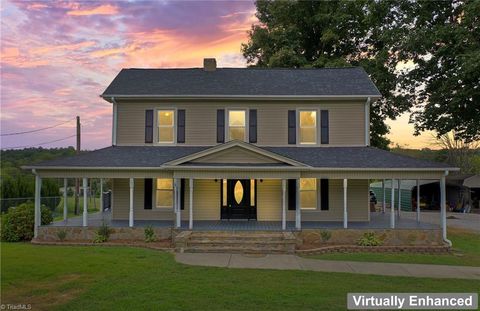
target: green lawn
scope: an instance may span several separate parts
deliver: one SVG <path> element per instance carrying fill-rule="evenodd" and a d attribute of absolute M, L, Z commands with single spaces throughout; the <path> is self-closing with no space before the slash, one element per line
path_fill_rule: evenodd
<path fill-rule="evenodd" d="M 83 199 L 81 196 L 79 199 L 79 214 L 77 215 L 74 214 L 74 210 L 75 202 L 74 197 L 67 197 L 67 203 L 68 217 L 70 217 L 81 216 L 83 212 Z M 100 210 L 100 198 L 95 197 L 97 198 L 89 198 L 88 203 L 88 213 L 92 213 L 97 212 Z M 63 196 L 60 202 L 55 210 L 55 215 L 54 219 L 55 221 L 59 220 L 63 220 L 63 207 L 64 205 L 63 200 Z"/>
<path fill-rule="evenodd" d="M 23 243 L 1 243 L 2 303 L 30 303 L 33 310 L 295 310 L 346 310 L 346 293 L 351 292 L 455 292 L 463 291 L 478 292 L 480 285 L 478 281 L 376 276 L 336 273 L 326 273 L 303 271 L 256 270 L 185 266 L 175 262 L 172 254 L 146 249 L 122 247 L 100 247 L 37 246 Z"/>
<path fill-rule="evenodd" d="M 475 266 L 480 266 L 480 234 L 469 231 L 456 229 L 449 229 L 448 236 L 452 242 L 454 251 L 450 254 L 437 254 L 433 255 L 425 254 L 399 254 L 377 253 L 337 253 L 309 256 L 307 257 L 312 258 L 330 260 L 342 260 L 353 261 L 376 262 L 409 263 L 431 264 L 452 265 Z"/>

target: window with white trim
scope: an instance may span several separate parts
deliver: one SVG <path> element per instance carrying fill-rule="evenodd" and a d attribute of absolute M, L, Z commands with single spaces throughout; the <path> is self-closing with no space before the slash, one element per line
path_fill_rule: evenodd
<path fill-rule="evenodd" d="M 228 110 L 228 140 L 238 140 L 245 141 L 246 137 L 246 110 Z"/>
<path fill-rule="evenodd" d="M 309 111 L 304 110 L 299 112 L 299 140 L 300 144 L 316 144 L 317 140 L 317 111 L 313 110 Z"/>
<path fill-rule="evenodd" d="M 157 110 L 158 136 L 158 143 L 174 143 L 174 139 L 175 135 L 174 136 L 175 126 L 175 110 Z"/>
<path fill-rule="evenodd" d="M 301 178 L 300 181 L 300 205 L 301 209 L 316 209 L 317 207 L 317 180 L 314 178 Z"/>
<path fill-rule="evenodd" d="M 173 206 L 173 179 L 157 179 L 156 182 L 156 207 L 159 208 L 172 208 Z"/>

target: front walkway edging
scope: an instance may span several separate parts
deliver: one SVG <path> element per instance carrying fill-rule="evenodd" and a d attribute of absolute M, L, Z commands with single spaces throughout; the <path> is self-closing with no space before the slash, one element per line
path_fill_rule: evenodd
<path fill-rule="evenodd" d="M 411 253 L 434 254 L 445 254 L 450 252 L 451 248 L 447 245 L 441 246 L 430 246 L 426 245 L 422 246 L 400 245 L 396 246 L 369 246 L 347 245 L 332 245 L 330 246 L 325 246 L 317 248 L 307 249 L 297 249 L 296 253 L 300 255 L 313 255 L 317 254 L 338 253 L 357 253 L 361 252 L 376 253 Z"/>
<path fill-rule="evenodd" d="M 155 242 L 149 243 L 144 243 L 112 242 L 95 243 L 91 242 L 76 242 L 68 241 L 64 242 L 54 241 L 44 241 L 33 239 L 30 243 L 35 245 L 58 246 L 97 246 L 116 247 L 120 247 L 124 246 L 129 247 L 134 247 L 151 249 L 170 252 L 174 252 L 174 249 L 171 247 L 167 247 L 159 246 L 155 245 Z"/>

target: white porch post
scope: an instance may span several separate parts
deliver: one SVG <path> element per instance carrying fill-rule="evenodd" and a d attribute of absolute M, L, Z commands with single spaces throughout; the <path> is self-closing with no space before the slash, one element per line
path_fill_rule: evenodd
<path fill-rule="evenodd" d="M 440 211 L 441 220 L 442 234 L 443 240 L 451 245 L 451 243 L 447 238 L 447 231 L 446 210 L 446 176 L 448 173 L 447 171 L 444 176 L 441 177 L 440 182 L 440 205 L 441 213 Z"/>
<path fill-rule="evenodd" d="M 398 212 L 398 217 L 400 217 L 401 209 L 401 181 L 399 178 L 398 183 L 398 209 L 397 214 Z"/>
<path fill-rule="evenodd" d="M 83 180 L 83 227 L 87 227 L 88 225 L 88 179 L 84 177 Z"/>
<path fill-rule="evenodd" d="M 68 181 L 67 183 L 67 178 L 64 178 L 64 190 L 63 199 L 64 203 L 63 210 L 63 216 L 65 223 L 67 220 L 68 214 L 67 193 L 67 187 Z"/>
<path fill-rule="evenodd" d="M 296 206 L 295 215 L 296 215 L 295 220 L 295 228 L 298 230 L 302 229 L 301 228 L 301 215 L 300 196 L 300 179 L 297 178 L 296 181 L 296 203 L 295 208 Z"/>
<path fill-rule="evenodd" d="M 385 213 L 386 207 L 386 196 L 385 183 L 385 179 L 383 179 L 382 182 L 382 188 L 383 194 L 382 199 L 383 197 L 382 202 L 382 213 Z"/>
<path fill-rule="evenodd" d="M 104 210 L 103 199 L 103 179 L 100 179 L 100 209 L 103 213 Z"/>
<path fill-rule="evenodd" d="M 391 195 L 390 214 L 390 228 L 393 229 L 395 228 L 395 206 L 394 202 L 395 194 L 394 179 L 391 179 Z"/>
<path fill-rule="evenodd" d="M 134 225 L 134 178 L 130 178 L 129 181 L 129 188 L 130 192 L 129 197 L 129 227 L 133 227 Z"/>
<path fill-rule="evenodd" d="M 41 227 L 41 185 L 42 181 L 40 176 L 39 175 L 35 175 L 35 208 L 34 229 L 34 238 L 38 238 L 38 229 L 40 225 Z"/>
<path fill-rule="evenodd" d="M 286 230 L 286 180 L 284 179 L 282 179 L 282 230 Z"/>
<path fill-rule="evenodd" d="M 190 178 L 189 181 L 189 229 L 192 230 L 193 228 L 193 191 L 194 183 L 192 178 Z"/>
<path fill-rule="evenodd" d="M 347 191 L 348 181 L 347 179 L 343 179 L 343 226 L 344 228 L 348 228 L 348 222 L 347 205 Z"/>
<path fill-rule="evenodd" d="M 174 207 L 176 214 L 176 226 L 177 228 L 181 228 L 181 211 L 180 192 L 180 181 L 177 177 L 175 180 L 174 178 Z"/>
<path fill-rule="evenodd" d="M 417 188 L 416 197 L 417 206 L 416 211 L 416 216 L 417 222 L 420 222 L 420 183 L 418 179 L 417 178 L 416 185 Z"/>

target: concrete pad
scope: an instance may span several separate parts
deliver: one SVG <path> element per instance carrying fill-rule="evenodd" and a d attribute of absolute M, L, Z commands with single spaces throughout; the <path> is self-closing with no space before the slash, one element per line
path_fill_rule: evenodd
<path fill-rule="evenodd" d="M 255 256 L 240 254 L 232 254 L 230 262 L 229 267 L 234 268 L 242 268 L 265 269 L 295 270 L 299 270 L 302 268 L 299 264 L 295 255 L 282 255 L 284 254 L 273 255 L 271 254 L 259 256 Z"/>
<path fill-rule="evenodd" d="M 303 270 L 306 270 L 322 272 L 336 272 L 353 273 L 354 271 L 348 263 L 344 262 L 324 260 L 310 259 L 299 257 L 298 256 L 298 260 Z"/>
<path fill-rule="evenodd" d="M 209 266 L 216 267 L 226 267 L 229 265 L 231 254 L 223 253 L 175 253 L 175 259 L 177 262 L 189 265 Z"/>

